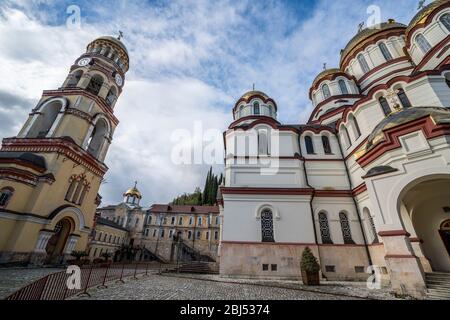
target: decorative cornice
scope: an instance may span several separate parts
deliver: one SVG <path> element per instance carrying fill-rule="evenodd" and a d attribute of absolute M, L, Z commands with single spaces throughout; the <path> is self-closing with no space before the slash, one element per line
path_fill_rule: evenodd
<path fill-rule="evenodd" d="M 108 168 L 106 165 L 96 159 L 86 151 L 80 147 L 74 142 L 68 139 L 62 138 L 55 138 L 35 139 L 25 138 L 27 139 L 19 138 L 4 138 L 1 151 L 15 151 L 41 153 L 56 153 L 64 155 L 73 161 L 84 166 L 96 175 L 102 177 L 107 172 Z"/>
<path fill-rule="evenodd" d="M 410 237 L 410 235 L 407 231 L 403 230 L 390 230 L 388 231 L 382 231 L 378 232 L 378 235 L 382 237 L 392 237 L 399 236 Z"/>

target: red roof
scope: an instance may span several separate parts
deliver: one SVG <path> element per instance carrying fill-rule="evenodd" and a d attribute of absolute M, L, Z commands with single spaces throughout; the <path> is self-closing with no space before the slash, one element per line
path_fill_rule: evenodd
<path fill-rule="evenodd" d="M 192 214 L 190 213 L 207 214 L 211 213 L 214 214 L 219 214 L 219 206 L 201 206 L 179 205 L 156 204 L 155 204 L 149 209 L 150 212 L 155 213 L 181 213 Z"/>

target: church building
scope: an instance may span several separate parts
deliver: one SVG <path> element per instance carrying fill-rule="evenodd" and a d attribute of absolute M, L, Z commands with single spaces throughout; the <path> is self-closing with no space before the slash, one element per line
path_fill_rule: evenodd
<path fill-rule="evenodd" d="M 419 297 L 425 293 L 426 275 L 433 272 L 450 272 L 450 0 L 437 0 L 420 10 L 407 26 L 392 20 L 373 27 L 360 30 L 341 52 L 339 68 L 323 70 L 313 81 L 309 94 L 314 107 L 307 124 L 281 124 L 276 117 L 283 110 L 272 97 L 260 91 L 250 91 L 239 98 L 232 111 L 234 120 L 224 134 L 226 163 L 225 168 L 225 185 L 221 187 L 221 217 L 220 272 L 222 276 L 300 279 L 300 254 L 309 246 L 320 263 L 322 278 L 330 280 L 366 280 L 372 270 L 396 292 Z"/>
<path fill-rule="evenodd" d="M 85 251 L 88 241 L 88 236 L 92 230 L 96 208 L 100 204 L 99 187 L 108 168 L 104 162 L 109 147 L 112 141 L 115 129 L 119 122 L 114 113 L 117 100 L 123 90 L 125 75 L 129 68 L 129 56 L 126 48 L 120 40 L 112 37 L 101 37 L 91 42 L 84 53 L 74 62 L 66 79 L 60 88 L 44 91 L 40 100 L 32 110 L 17 136 L 3 139 L 0 154 L 0 264 L 61 264 L 73 250 Z"/>

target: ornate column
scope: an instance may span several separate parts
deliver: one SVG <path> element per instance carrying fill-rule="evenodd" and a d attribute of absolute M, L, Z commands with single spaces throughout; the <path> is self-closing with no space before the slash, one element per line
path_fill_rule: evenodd
<path fill-rule="evenodd" d="M 68 237 L 64 251 L 64 254 L 69 255 L 71 254 L 75 247 L 80 237 L 81 236 L 74 234 L 72 234 Z"/>

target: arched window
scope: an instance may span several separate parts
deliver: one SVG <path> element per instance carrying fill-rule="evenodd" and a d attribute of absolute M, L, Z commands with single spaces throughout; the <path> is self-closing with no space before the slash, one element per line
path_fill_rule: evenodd
<path fill-rule="evenodd" d="M 340 89 L 340 90 L 343 95 L 348 94 L 348 89 L 344 80 L 340 79 L 342 80 L 339 80 L 338 82 Z"/>
<path fill-rule="evenodd" d="M 388 116 L 392 111 L 390 107 L 388 102 L 387 101 L 384 97 L 380 97 L 379 100 L 379 102 L 385 116 Z"/>
<path fill-rule="evenodd" d="M 269 155 L 269 147 L 268 134 L 267 130 L 263 129 L 265 130 L 259 130 L 258 133 L 258 154 L 261 155 Z"/>
<path fill-rule="evenodd" d="M 320 212 L 318 215 L 319 220 L 319 224 L 322 242 L 324 244 L 333 244 L 331 237 L 328 220 L 327 215 L 325 212 Z"/>
<path fill-rule="evenodd" d="M 313 154 L 315 153 L 314 150 L 313 140 L 312 140 L 311 136 L 305 136 L 305 142 L 306 150 L 308 154 Z"/>
<path fill-rule="evenodd" d="M 28 138 L 45 138 L 50 131 L 58 115 L 62 108 L 62 102 L 59 100 L 55 100 L 50 102 L 43 105 L 39 111 L 40 113 L 34 121 L 26 136 Z"/>
<path fill-rule="evenodd" d="M 115 87 L 111 87 L 107 95 L 106 100 L 107 104 L 111 107 L 112 107 L 117 98 L 117 89 L 116 91 Z"/>
<path fill-rule="evenodd" d="M 80 205 L 82 204 L 84 199 L 90 188 L 90 183 L 86 180 L 86 176 L 83 174 L 79 175 L 72 175 L 70 179 L 69 180 L 69 185 L 68 189 L 66 193 L 65 200 L 70 202 L 74 204 Z"/>
<path fill-rule="evenodd" d="M 387 47 L 385 43 L 381 43 L 380 42 L 379 47 L 386 61 L 390 61 L 394 59 L 393 58 Z"/>
<path fill-rule="evenodd" d="M 183 223 L 183 217 L 180 217 L 179 220 L 178 225 L 182 225 Z"/>
<path fill-rule="evenodd" d="M 254 102 L 253 107 L 254 115 L 260 115 L 260 106 L 258 102 Z"/>
<path fill-rule="evenodd" d="M 69 76 L 70 78 L 66 86 L 69 87 L 77 87 L 78 84 L 83 74 L 83 71 L 81 70 L 77 70 L 77 71 Z"/>
<path fill-rule="evenodd" d="M 351 147 L 351 141 L 349 133 L 346 127 L 344 126 L 341 127 L 342 137 L 348 149 L 349 148 Z"/>
<path fill-rule="evenodd" d="M 357 57 L 357 59 L 363 72 L 364 73 L 368 73 L 370 70 L 369 66 L 365 58 L 362 54 L 359 54 Z"/>
<path fill-rule="evenodd" d="M 354 242 L 352 238 L 351 233 L 349 221 L 347 216 L 344 212 L 340 212 L 339 215 L 340 223 L 344 241 L 345 244 L 354 244 Z"/>
<path fill-rule="evenodd" d="M 325 136 L 322 136 L 322 143 L 325 155 L 326 154 L 332 154 L 331 146 L 330 141 L 328 137 L 328 136 L 323 135 Z"/>
<path fill-rule="evenodd" d="M 264 209 L 261 213 L 261 224 L 262 238 L 262 242 L 275 242 L 274 238 L 273 223 L 273 215 L 271 210 L 269 209 Z"/>
<path fill-rule="evenodd" d="M 399 89 L 397 94 L 399 99 L 400 100 L 403 107 L 404 108 L 410 108 L 411 106 L 411 104 L 408 97 L 403 89 Z"/>
<path fill-rule="evenodd" d="M 100 156 L 100 153 L 102 149 L 103 144 L 104 144 L 106 136 L 108 132 L 108 126 L 105 120 L 103 119 L 99 119 L 95 125 L 90 138 L 88 141 L 88 146 L 87 151 L 93 156 L 97 158 Z"/>
<path fill-rule="evenodd" d="M 374 243 L 378 243 L 379 241 L 376 230 L 373 218 L 372 217 L 369 210 L 366 208 L 365 207 L 363 211 L 366 220 L 366 224 L 368 229 L 372 236 L 373 241 L 371 242 Z"/>
<path fill-rule="evenodd" d="M 432 49 L 430 48 L 432 48 L 430 44 L 427 40 L 423 35 L 424 34 L 418 34 L 415 39 L 419 47 L 425 55 L 426 54 Z"/>
<path fill-rule="evenodd" d="M 192 235 L 192 232 L 190 231 L 188 231 L 188 239 L 191 239 Z"/>
<path fill-rule="evenodd" d="M 352 113 L 349 117 L 349 121 L 354 129 L 355 135 L 357 140 L 361 135 L 361 133 L 360 128 L 356 119 Z"/>
<path fill-rule="evenodd" d="M 239 117 L 243 117 L 244 113 L 244 107 L 242 104 L 239 109 Z"/>
<path fill-rule="evenodd" d="M 99 93 L 104 81 L 102 76 L 101 76 L 97 74 L 93 76 L 92 76 L 88 86 L 87 86 L 86 90 L 96 96 L 99 94 L 97 93 Z"/>
<path fill-rule="evenodd" d="M 450 33 L 450 13 L 445 13 L 447 14 L 442 15 L 440 19 L 440 21 L 446 28 Z"/>
<path fill-rule="evenodd" d="M 322 91 L 324 98 L 325 99 L 326 99 L 330 97 L 331 97 L 331 93 L 328 85 L 326 84 L 325 83 L 322 87 Z"/>
<path fill-rule="evenodd" d="M 6 208 L 13 195 L 14 191 L 14 189 L 7 187 L 0 190 L 0 208 Z"/>

